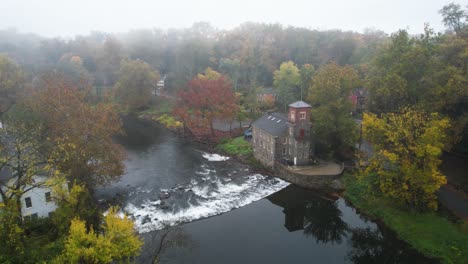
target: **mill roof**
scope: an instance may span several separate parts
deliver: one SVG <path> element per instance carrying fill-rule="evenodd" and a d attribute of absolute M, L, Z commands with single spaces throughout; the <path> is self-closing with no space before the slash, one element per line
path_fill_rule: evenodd
<path fill-rule="evenodd" d="M 270 134 L 274 136 L 283 136 L 286 134 L 288 125 L 287 124 L 287 118 L 284 114 L 278 113 L 270 113 L 272 114 L 267 114 L 256 120 L 252 125 L 253 126 L 263 130 Z"/>
<path fill-rule="evenodd" d="M 296 102 L 295 102 L 289 105 L 290 107 L 299 108 L 303 108 L 310 107 L 312 106 L 302 101 L 298 101 Z"/>

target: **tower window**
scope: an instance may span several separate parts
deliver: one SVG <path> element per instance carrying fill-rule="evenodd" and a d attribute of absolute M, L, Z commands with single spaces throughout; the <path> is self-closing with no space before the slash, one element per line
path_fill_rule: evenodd
<path fill-rule="evenodd" d="M 305 120 L 306 118 L 306 112 L 300 112 L 299 115 L 299 119 L 301 120 Z"/>
<path fill-rule="evenodd" d="M 290 117 L 291 121 L 294 121 L 295 119 L 295 111 L 291 111 L 290 113 Z"/>

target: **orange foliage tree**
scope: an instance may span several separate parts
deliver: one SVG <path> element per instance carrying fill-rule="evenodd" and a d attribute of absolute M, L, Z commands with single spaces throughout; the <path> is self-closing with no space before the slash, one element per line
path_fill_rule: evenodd
<path fill-rule="evenodd" d="M 220 75 L 215 78 L 206 78 L 199 76 L 190 81 L 186 90 L 178 93 L 178 103 L 174 110 L 174 115 L 182 120 L 185 126 L 197 134 L 208 134 L 208 130 L 211 134 L 211 136 L 215 136 L 213 125 L 214 119 L 229 119 L 233 117 L 238 108 L 236 101 L 236 97 L 233 92 L 231 83 L 224 75 Z"/>
<path fill-rule="evenodd" d="M 112 137 L 116 134 L 121 133 L 121 120 L 111 105 L 103 103 L 92 105 L 85 101 L 90 90 L 81 90 L 72 83 L 61 76 L 53 75 L 44 78 L 40 88 L 31 92 L 30 96 L 25 99 L 25 105 L 37 115 L 44 126 L 44 138 L 48 143 L 47 148 L 51 153 L 51 162 L 61 171 L 65 173 L 71 178 L 87 184 L 105 183 L 123 174 L 124 170 L 123 160 L 124 152 L 122 148 L 113 142 Z"/>

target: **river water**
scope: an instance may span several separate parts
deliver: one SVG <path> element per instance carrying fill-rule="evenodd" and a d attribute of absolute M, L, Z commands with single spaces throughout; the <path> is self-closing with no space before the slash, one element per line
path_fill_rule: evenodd
<path fill-rule="evenodd" d="M 135 220 L 136 226 L 145 242 L 141 255 L 137 260 L 138 263 L 149 263 L 157 251 L 161 248 L 160 263 L 428 263 L 432 262 L 411 249 L 392 233 L 360 215 L 342 199 L 300 188 L 278 179 L 253 173 L 246 166 L 214 153 L 207 153 L 181 140 L 165 129 L 151 123 L 131 118 L 124 118 L 125 135 L 116 140 L 127 149 L 126 172 L 118 182 L 97 189 L 96 196 L 103 204 L 119 204 L 124 212 Z M 168 233 L 162 243 L 160 237 Z"/>

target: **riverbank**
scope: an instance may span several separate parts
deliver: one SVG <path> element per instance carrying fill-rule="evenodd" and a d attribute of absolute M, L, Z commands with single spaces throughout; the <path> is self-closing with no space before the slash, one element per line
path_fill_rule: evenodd
<path fill-rule="evenodd" d="M 407 211 L 400 208 L 390 201 L 380 197 L 375 197 L 369 194 L 366 185 L 358 180 L 350 173 L 346 173 L 343 179 L 346 189 L 343 195 L 345 199 L 352 203 L 353 206 L 372 218 L 378 220 L 397 233 L 398 237 L 406 242 L 423 254 L 428 257 L 439 259 L 443 263 L 468 263 L 468 224 L 458 220 L 450 220 L 445 216 L 438 213 L 420 213 Z"/>
<path fill-rule="evenodd" d="M 236 138 L 226 139 L 219 145 L 211 144 L 199 144 L 190 141 L 190 138 L 184 138 L 183 141 L 191 142 L 194 147 L 208 153 L 218 153 L 232 157 L 230 162 L 236 160 L 243 164 L 251 165 L 251 162 L 255 162 L 250 145 L 241 137 Z M 444 241 L 449 245 L 443 250 L 451 250 L 446 254 L 449 256 L 444 263 L 463 263 L 464 259 L 461 257 L 467 252 L 463 248 L 463 238 L 461 242 L 451 243 L 450 239 Z M 347 200 L 353 203 L 356 207 L 361 209 L 364 213 L 376 219 L 383 219 L 381 215 L 377 213 L 373 214 L 363 209 L 364 208 L 363 204 L 359 204 L 358 201 L 363 201 L 367 197 L 361 197 L 364 193 L 362 188 L 353 193 L 356 199 L 353 200 L 349 195 L 345 196 Z M 407 239 L 398 232 L 397 232 L 400 238 L 410 243 L 416 249 L 428 256 L 435 258 L 440 258 L 441 253 L 438 252 L 430 254 L 427 253 L 419 247 L 413 245 L 411 239 Z M 257 172 L 262 170 L 262 174 L 267 175 L 274 175 L 274 173 L 266 169 L 257 162 L 259 166 L 252 167 L 251 172 Z M 432 231 L 431 228 L 433 224 L 438 225 L 438 222 L 434 222 L 429 225 L 429 229 L 423 229 L 423 232 L 426 232 L 430 235 Z M 412 219 L 408 220 L 404 218 L 400 221 L 401 225 L 406 225 L 405 223 L 409 221 L 413 221 Z M 373 206 L 377 208 L 381 206 L 377 204 L 367 205 L 371 210 Z M 392 214 L 397 214 L 394 212 L 389 210 L 387 218 L 390 219 Z M 385 225 L 395 230 L 395 229 L 392 225 L 387 223 L 383 220 Z M 146 210 L 152 206 L 151 204 L 143 204 Z M 447 232 L 449 238 L 452 238 L 451 233 Z M 159 220 L 161 214 L 157 214 Z M 195 191 L 202 188 L 195 188 Z M 455 258 L 451 257 L 452 253 L 455 257 Z M 456 257 L 461 259 L 460 262 Z M 349 189 L 353 189 L 350 186 Z M 237 204 L 234 208 L 238 206 Z"/>

